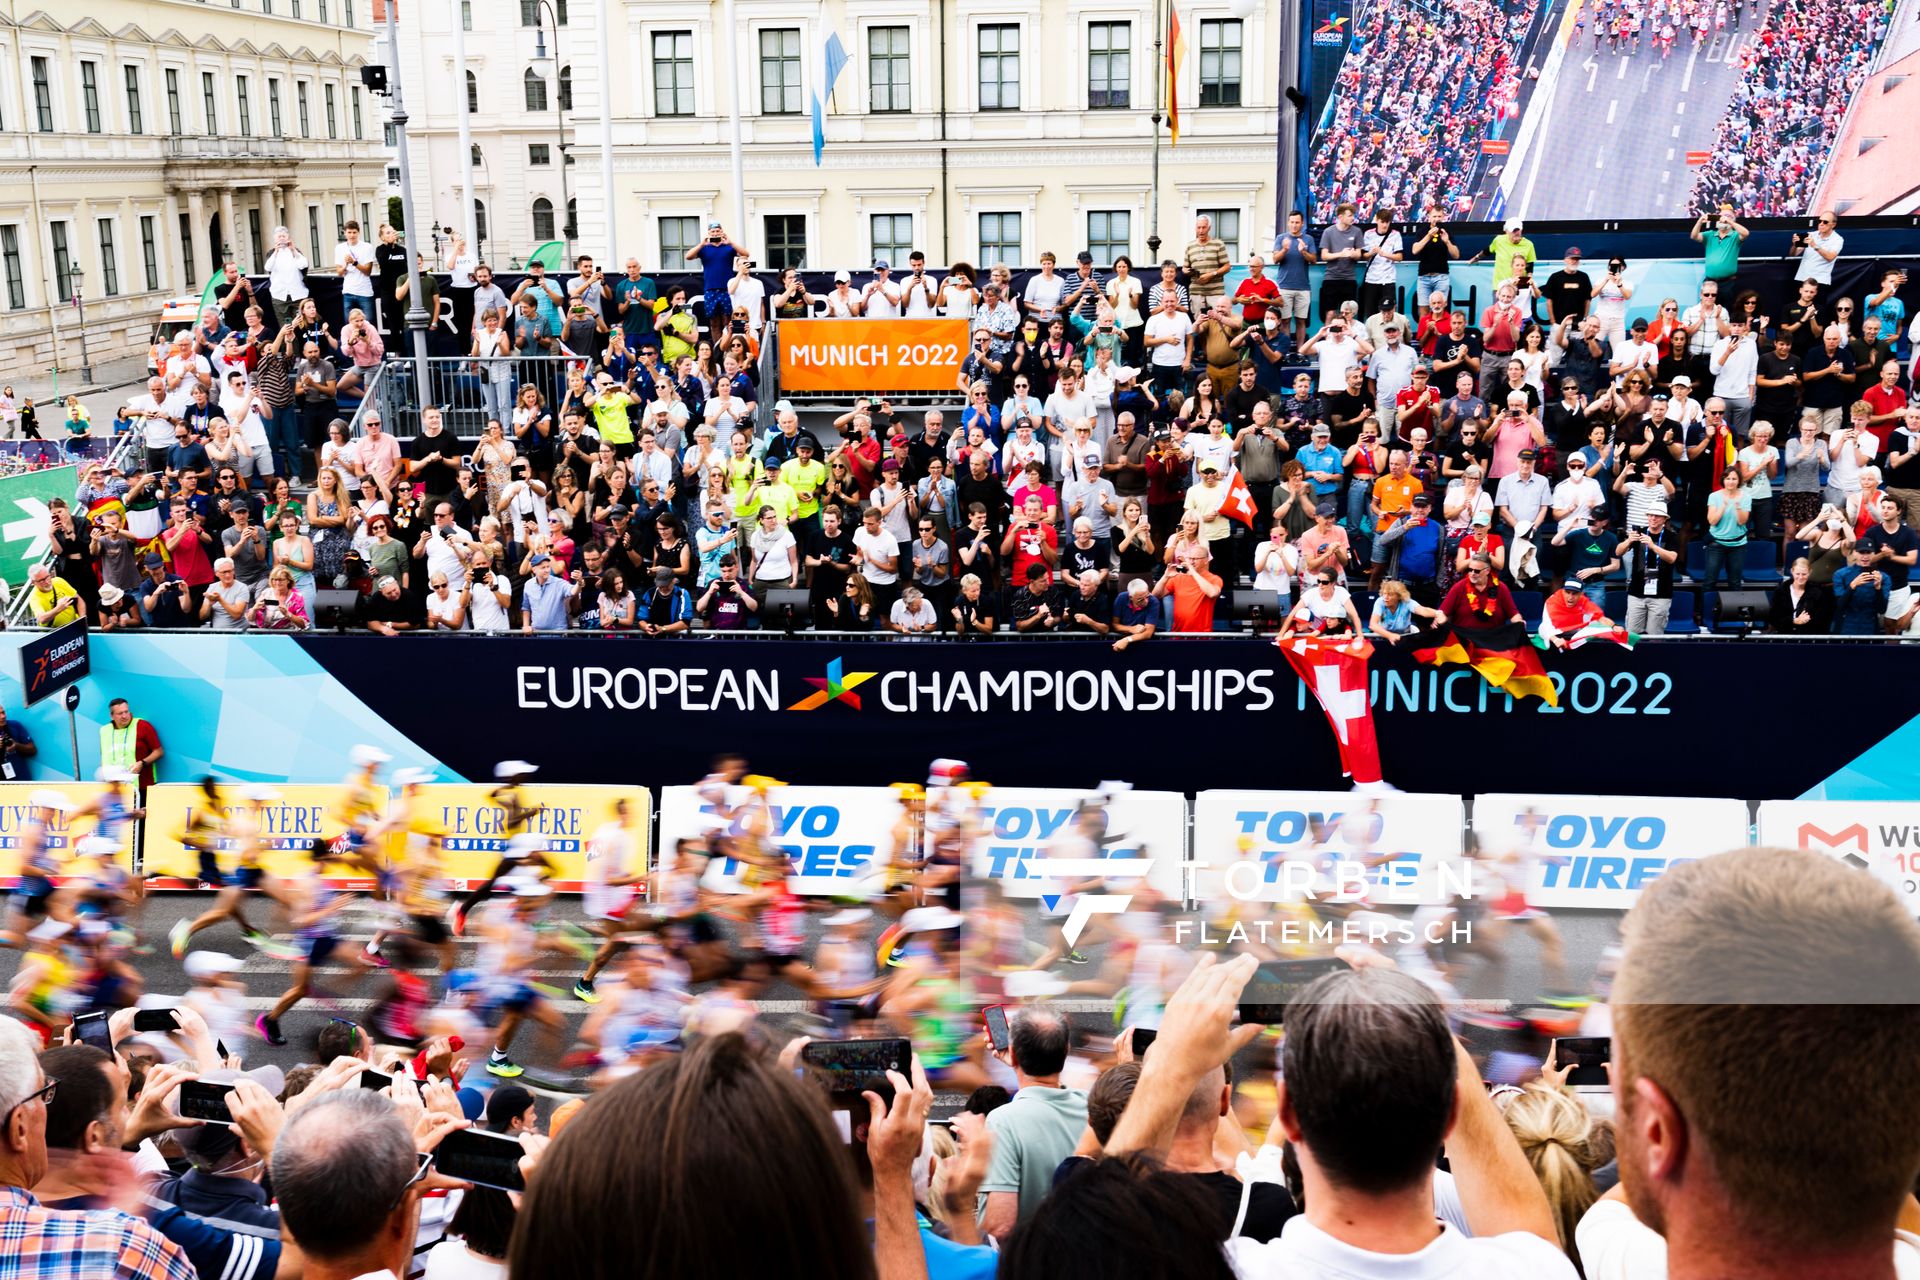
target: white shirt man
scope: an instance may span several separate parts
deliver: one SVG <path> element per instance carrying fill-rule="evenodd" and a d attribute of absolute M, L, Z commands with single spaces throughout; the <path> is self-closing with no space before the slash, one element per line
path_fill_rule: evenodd
<path fill-rule="evenodd" d="M 1610 372 L 1615 376 L 1620 376 L 1637 369 L 1651 373 L 1657 367 L 1659 356 L 1657 345 L 1645 340 L 1646 325 L 1642 322 L 1637 322 L 1626 340 L 1616 343 L 1613 348 Z"/>
<path fill-rule="evenodd" d="M 876 521 L 865 522 L 852 534 L 855 547 L 863 556 L 861 570 L 868 583 L 874 585 L 889 585 L 898 581 L 899 542 Z M 893 567 L 881 568 L 878 562 L 883 560 Z"/>
<path fill-rule="evenodd" d="M 305 255 L 288 238 L 278 242 L 268 256 L 264 265 L 269 278 L 269 291 L 272 297 L 283 302 L 303 300 L 309 294 L 304 278 L 310 265 Z"/>
<path fill-rule="evenodd" d="M 1185 363 L 1187 355 L 1186 343 L 1194 328 L 1191 320 L 1183 311 L 1163 309 L 1148 318 L 1145 327 L 1145 337 L 1150 341 L 1150 363 L 1157 368 L 1179 368 Z"/>
<path fill-rule="evenodd" d="M 349 227 L 346 232 L 347 239 L 341 243 L 336 252 L 336 266 L 342 268 L 342 293 L 347 296 L 370 298 L 374 295 L 373 274 L 376 268 L 373 246 L 361 240 L 357 227 Z"/>
<path fill-rule="evenodd" d="M 164 382 L 158 377 L 149 380 L 147 394 L 134 397 L 128 401 L 129 412 L 142 423 L 143 440 L 148 450 L 165 450 L 174 444 L 174 421 L 179 415 L 169 408 Z"/>
<path fill-rule="evenodd" d="M 221 411 L 231 427 L 254 456 L 257 467 L 264 458 L 265 475 L 273 475 L 269 439 L 257 407 L 253 390 L 240 380 L 229 378 L 226 384 L 228 390 L 219 398 Z"/>
<path fill-rule="evenodd" d="M 1312 354 L 1317 358 L 1319 375 L 1318 388 L 1320 394 L 1329 396 L 1346 390 L 1348 369 L 1361 363 L 1362 358 L 1358 341 L 1345 319 L 1336 319 L 1335 323 L 1343 332 L 1336 333 L 1329 329 L 1308 340 L 1308 344 L 1302 348 L 1302 354 Z"/>
<path fill-rule="evenodd" d="M 164 372 L 167 384 L 167 403 L 170 413 L 182 417 L 191 401 L 191 390 L 196 383 L 207 388 L 210 393 L 215 391 L 212 382 L 212 366 L 206 358 L 193 352 L 191 348 L 176 346 L 168 357 Z"/>
<path fill-rule="evenodd" d="M 467 582 L 467 559 L 472 543 L 471 535 L 452 521 L 451 508 L 443 504 L 436 511 L 432 528 L 422 535 L 425 545 L 429 581 L 436 575 L 445 576 L 455 592 L 464 588 Z"/>
<path fill-rule="evenodd" d="M 1758 345 L 1752 333 L 1740 325 L 1734 332 L 1716 342 L 1710 358 L 1710 368 L 1714 376 L 1713 390 L 1716 396 L 1750 401 L 1754 395 L 1758 356 Z"/>
<path fill-rule="evenodd" d="M 736 264 L 739 268 L 734 277 L 729 280 L 728 287 L 734 315 L 745 317 L 750 331 L 757 335 L 764 324 L 764 306 L 766 291 L 764 284 L 748 271 L 748 259 L 739 259 Z"/>
<path fill-rule="evenodd" d="M 895 318 L 899 317 L 900 289 L 889 278 L 890 266 L 884 262 L 876 262 L 874 267 L 875 275 L 862 290 L 863 314 L 868 318 Z"/>
<path fill-rule="evenodd" d="M 1605 497 L 1598 482 L 1587 475 L 1585 459 L 1577 455 L 1568 460 L 1568 477 L 1555 487 L 1551 500 L 1560 534 L 1575 532 L 1588 528 L 1592 511 L 1604 503 Z"/>
<path fill-rule="evenodd" d="M 1729 324 L 1729 314 L 1724 306 L 1718 304 L 1717 295 L 1703 290 L 1702 300 L 1686 308 L 1681 315 L 1681 323 L 1692 332 L 1687 345 L 1689 354 L 1696 356 L 1708 356 Z"/>
<path fill-rule="evenodd" d="M 1843 249 L 1845 239 L 1835 230 L 1836 222 L 1834 214 L 1830 211 L 1821 213 L 1816 231 L 1805 238 L 1805 245 L 1795 280 L 1812 280 L 1823 286 L 1831 285 L 1835 261 Z"/>
<path fill-rule="evenodd" d="M 923 318 L 936 316 L 939 282 L 924 271 L 924 260 L 920 259 L 914 264 L 922 268 L 917 274 L 911 271 L 901 281 L 904 315 L 908 318 Z"/>

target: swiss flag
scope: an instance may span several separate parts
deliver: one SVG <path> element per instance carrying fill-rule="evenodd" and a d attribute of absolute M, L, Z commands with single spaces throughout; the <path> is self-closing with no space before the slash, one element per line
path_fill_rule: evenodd
<path fill-rule="evenodd" d="M 1251 530 L 1253 526 L 1256 509 L 1253 496 L 1242 474 L 1236 467 L 1231 469 L 1227 484 L 1227 493 L 1219 509 L 1219 516 L 1241 522 Z"/>
<path fill-rule="evenodd" d="M 1361 636 L 1345 642 L 1334 638 L 1283 637 L 1276 641 L 1300 678 L 1314 694 L 1327 717 L 1339 743 L 1343 772 L 1357 784 L 1378 784 L 1383 782 L 1369 692 L 1368 662 L 1373 650 L 1370 642 Z"/>

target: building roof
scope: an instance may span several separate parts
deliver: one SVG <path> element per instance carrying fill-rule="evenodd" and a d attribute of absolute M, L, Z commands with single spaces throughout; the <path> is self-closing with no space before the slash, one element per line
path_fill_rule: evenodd
<path fill-rule="evenodd" d="M 1915 48 L 1897 59 L 1888 61 L 1867 78 L 1842 134 L 1837 138 L 1819 198 L 1812 207 L 1831 207 L 1843 214 L 1907 213 L 1920 206 L 1920 132 L 1912 123 L 1920 117 L 1920 48 Z"/>

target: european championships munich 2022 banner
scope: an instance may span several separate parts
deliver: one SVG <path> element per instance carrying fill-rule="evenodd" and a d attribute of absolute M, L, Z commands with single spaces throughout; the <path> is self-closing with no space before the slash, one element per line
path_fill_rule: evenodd
<path fill-rule="evenodd" d="M 1796 215 L 1835 206 L 1857 215 L 1908 210 L 1920 167 L 1920 138 L 1909 125 L 1920 113 L 1920 0 L 1310 0 L 1305 38 L 1311 117 L 1307 183 L 1310 217 L 1325 222 L 1343 200 L 1369 211 L 1386 205 L 1405 223 L 1436 199 L 1458 219 L 1665 219 L 1730 204 L 1740 218 Z"/>

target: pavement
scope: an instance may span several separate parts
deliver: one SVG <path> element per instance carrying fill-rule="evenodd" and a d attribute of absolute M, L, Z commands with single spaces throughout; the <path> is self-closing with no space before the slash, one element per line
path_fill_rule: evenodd
<path fill-rule="evenodd" d="M 1676 34 L 1671 58 L 1663 58 L 1644 29 L 1636 51 L 1613 52 L 1609 41 L 1596 46 L 1591 22 L 1566 54 L 1549 101 L 1537 94 L 1528 109 L 1546 112 L 1509 201 L 1509 211 L 1540 220 L 1576 219 L 1597 215 L 1612 219 L 1686 217 L 1696 171 L 1685 161 L 1688 151 L 1708 151 L 1741 77 L 1738 59 L 1743 46 L 1757 38 L 1768 11 L 1764 2 L 1757 17 L 1741 8 L 1739 26 L 1712 33 L 1696 48 L 1690 34 Z M 1545 30 L 1557 34 L 1572 0 L 1557 0 Z"/>
<path fill-rule="evenodd" d="M 285 1069 L 312 1060 L 316 1036 L 330 1018 L 362 1019 L 389 981 L 375 974 L 331 997 L 308 999 L 282 1021 L 288 1045 L 277 1048 L 249 1035 L 245 1046 L 231 1046 L 252 1065 L 272 1063 Z M 154 954 L 130 957 L 150 996 L 179 994 L 187 986 L 181 966 L 168 951 L 165 938 L 174 921 L 193 918 L 208 908 L 214 895 L 200 892 L 157 893 L 147 900 L 142 928 L 155 945 Z M 288 965 L 249 946 L 233 925 L 223 923 L 196 936 L 192 949 L 226 952 L 244 961 L 236 976 L 246 984 L 245 1008 L 249 1019 L 267 1011 L 288 985 Z M 1473 1000 L 1530 1004 L 1543 988 L 1536 943 L 1516 937 L 1510 945 L 1511 963 L 1501 968 L 1475 963 L 1462 980 L 1462 994 Z M 1568 963 L 1576 987 L 1585 988 L 1605 947 L 1615 939 L 1614 913 L 1567 913 L 1555 917 L 1565 939 Z M 1094 994 L 1056 1001 L 1074 1025 L 1077 1043 L 1098 1054 L 1113 1032 L 1112 999 Z M 775 983 L 758 1003 L 763 1020 L 789 1032 L 818 1031 L 819 1025 L 797 990 Z M 515 1046 L 514 1058 L 536 1076 L 567 1076 L 538 1043 L 539 1038 L 530 1027 Z M 533 980 L 569 993 L 583 966 L 556 963 L 539 971 Z M 564 1042 L 569 1045 L 591 1008 L 568 994 L 555 1002 L 565 1022 Z M 1097 977 L 1103 954 L 1098 946 L 1087 945 L 1088 966 L 1061 966 L 1055 973 L 1065 980 L 1080 981 Z M 583 923 L 581 899 L 562 895 L 548 911 L 549 919 Z M 1051 935 L 1052 922 L 1029 916 L 1028 944 L 1037 951 Z M 329 965 L 318 972 L 318 986 L 344 981 L 346 969 Z M 472 964 L 476 943 L 469 937 L 458 940 L 459 964 Z M 965 1097 L 945 1094 L 935 1100 L 942 1113 L 959 1108 Z M 348 945 L 361 946 L 370 935 L 366 927 L 347 927 Z M 806 918 L 809 948 L 818 941 L 820 913 Z M 11 979 L 18 959 L 0 956 L 0 978 Z M 249 917 L 255 924 L 273 927 L 258 904 L 250 904 Z M 291 937 L 282 927 L 272 935 L 282 943 Z M 475 1069 L 475 1081 L 491 1080 Z"/>

